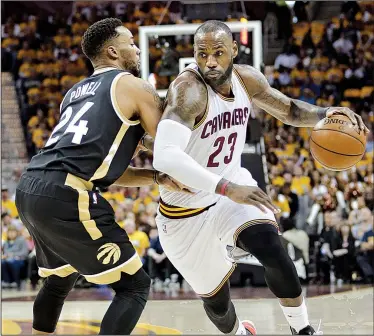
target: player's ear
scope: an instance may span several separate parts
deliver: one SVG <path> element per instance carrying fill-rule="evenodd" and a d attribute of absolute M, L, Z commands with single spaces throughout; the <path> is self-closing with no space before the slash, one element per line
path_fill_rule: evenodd
<path fill-rule="evenodd" d="M 233 58 L 237 58 L 236 57 L 238 54 L 238 46 L 236 41 L 233 41 L 232 48 Z"/>
<path fill-rule="evenodd" d="M 118 59 L 119 57 L 118 51 L 117 50 L 115 46 L 108 46 L 107 49 L 108 56 L 112 59 Z"/>

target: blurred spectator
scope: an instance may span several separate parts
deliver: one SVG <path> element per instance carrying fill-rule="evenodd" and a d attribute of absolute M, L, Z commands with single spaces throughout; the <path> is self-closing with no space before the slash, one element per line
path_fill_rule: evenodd
<path fill-rule="evenodd" d="M 326 211 L 324 214 L 324 221 L 325 227 L 322 229 L 319 240 L 319 245 L 320 247 L 317 262 L 317 279 L 322 281 L 325 285 L 330 283 L 330 275 L 331 267 L 333 256 L 333 251 L 337 248 L 339 239 L 339 234 L 336 228 L 340 224 L 341 219 L 336 211 Z"/>
<path fill-rule="evenodd" d="M 15 282 L 19 290 L 21 286 L 21 270 L 24 266 L 26 262 L 27 257 L 29 253 L 26 241 L 19 231 L 14 227 L 12 226 L 8 228 L 7 235 L 7 239 L 3 246 L 3 250 L 1 268 L 2 278 L 5 286 Z"/>
<path fill-rule="evenodd" d="M 371 222 L 372 216 L 370 209 L 366 206 L 365 201 L 363 197 L 359 197 L 353 204 L 352 210 L 349 215 L 348 222 L 352 227 L 352 231 L 353 235 L 356 239 L 361 240 L 364 233 L 370 229 Z"/>
<path fill-rule="evenodd" d="M 342 281 L 346 283 L 350 283 L 352 279 L 352 273 L 355 267 L 355 240 L 352 234 L 351 229 L 349 225 L 346 223 L 340 226 L 340 234 L 338 238 L 337 243 L 333 252 L 333 261 L 335 273 L 336 278 L 338 279 L 338 283 Z"/>
<path fill-rule="evenodd" d="M 294 219 L 290 218 L 282 218 L 280 223 L 283 230 L 282 236 L 286 239 L 296 247 L 301 250 L 303 254 L 304 262 L 307 266 L 309 263 L 309 237 L 304 230 L 300 230 L 295 227 L 295 223 Z"/>
<path fill-rule="evenodd" d="M 296 66 L 299 61 L 299 59 L 297 55 L 293 52 L 292 45 L 286 45 L 282 53 L 277 56 L 275 60 L 274 68 L 279 70 L 280 66 L 282 66 L 288 69 L 292 69 Z"/>
<path fill-rule="evenodd" d="M 343 31 L 340 35 L 340 38 L 333 43 L 333 46 L 337 53 L 342 53 L 346 55 L 350 55 L 350 53 L 354 47 L 351 41 L 347 38 L 345 33 Z"/>
<path fill-rule="evenodd" d="M 136 229 L 136 225 L 134 220 L 128 219 L 125 222 L 125 227 L 124 227 L 128 236 L 136 251 L 140 257 L 142 261 L 143 265 L 145 261 L 146 251 L 149 248 L 150 244 L 148 236 L 143 232 L 140 231 Z"/>
<path fill-rule="evenodd" d="M 294 193 L 291 189 L 291 185 L 289 182 L 285 182 L 287 183 L 284 183 L 282 190 L 283 195 L 286 197 L 289 205 L 290 211 L 290 216 L 289 214 L 290 219 L 293 219 L 296 215 L 299 209 L 299 200 L 297 194 Z"/>
<path fill-rule="evenodd" d="M 361 242 L 361 254 L 357 257 L 357 261 L 363 273 L 364 277 L 364 281 L 367 283 L 374 283 L 374 230 L 373 232 L 374 227 L 373 216 L 372 217 L 371 225 L 372 225 L 371 229 L 366 232 L 363 236 Z"/>
<path fill-rule="evenodd" d="M 8 187 L 3 185 L 1 191 L 1 197 L 2 199 L 1 204 L 2 212 L 7 212 L 14 218 L 18 217 L 18 211 L 14 200 L 11 200 L 9 196 L 9 192 Z"/>
<path fill-rule="evenodd" d="M 150 247 L 147 252 L 148 257 L 148 268 L 151 279 L 159 279 L 163 281 L 170 277 L 171 271 L 171 263 L 167 258 L 160 243 L 157 229 L 152 229 L 150 232 Z"/>

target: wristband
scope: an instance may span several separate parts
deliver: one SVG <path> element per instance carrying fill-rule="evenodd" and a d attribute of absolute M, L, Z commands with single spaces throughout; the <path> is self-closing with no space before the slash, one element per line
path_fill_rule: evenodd
<path fill-rule="evenodd" d="M 231 181 L 227 181 L 221 186 L 220 193 L 221 195 L 225 196 L 225 191 L 227 187 L 230 182 Z"/>

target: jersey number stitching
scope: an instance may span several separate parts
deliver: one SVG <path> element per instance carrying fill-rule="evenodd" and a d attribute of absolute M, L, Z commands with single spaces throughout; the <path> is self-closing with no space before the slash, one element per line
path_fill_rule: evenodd
<path fill-rule="evenodd" d="M 219 166 L 219 162 L 214 162 L 214 159 L 219 155 L 223 148 L 223 146 L 225 142 L 225 137 L 221 136 L 222 137 L 218 137 L 214 143 L 213 147 L 218 147 L 209 157 L 207 167 L 217 167 Z M 235 133 L 230 134 L 228 138 L 228 144 L 231 144 L 230 151 L 229 155 L 224 157 L 224 162 L 225 164 L 229 164 L 232 160 L 236 142 L 237 138 L 237 132 L 233 132 Z"/>
<path fill-rule="evenodd" d="M 80 144 L 83 136 L 87 134 L 88 130 L 87 123 L 89 122 L 86 120 L 80 120 L 78 125 L 76 125 L 79 119 L 83 117 L 83 115 L 95 104 L 91 102 L 86 102 L 83 106 L 77 113 L 71 121 L 66 129 L 62 135 L 53 137 L 54 134 L 56 133 L 68 123 L 72 115 L 73 110 L 72 107 L 68 107 L 64 113 L 63 113 L 60 121 L 53 131 L 49 139 L 45 145 L 45 147 L 51 146 L 57 142 L 60 138 L 62 136 L 67 133 L 74 133 L 73 140 L 72 138 L 72 143 L 76 144 Z"/>

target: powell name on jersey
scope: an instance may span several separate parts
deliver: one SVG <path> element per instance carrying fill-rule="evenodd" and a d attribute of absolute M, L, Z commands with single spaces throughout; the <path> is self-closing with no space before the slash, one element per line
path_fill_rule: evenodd
<path fill-rule="evenodd" d="M 53 131 L 45 146 L 37 155 L 32 158 L 27 170 L 54 170 L 67 172 L 88 181 L 92 182 L 96 187 L 103 188 L 113 184 L 123 173 L 129 165 L 139 141 L 144 133 L 139 120 L 128 120 L 121 115 L 115 96 L 116 85 L 120 77 L 132 75 L 127 72 L 112 68 L 106 68 L 97 71 L 91 76 L 73 86 L 66 94 L 61 104 L 60 110 L 61 114 L 59 122 Z"/>

